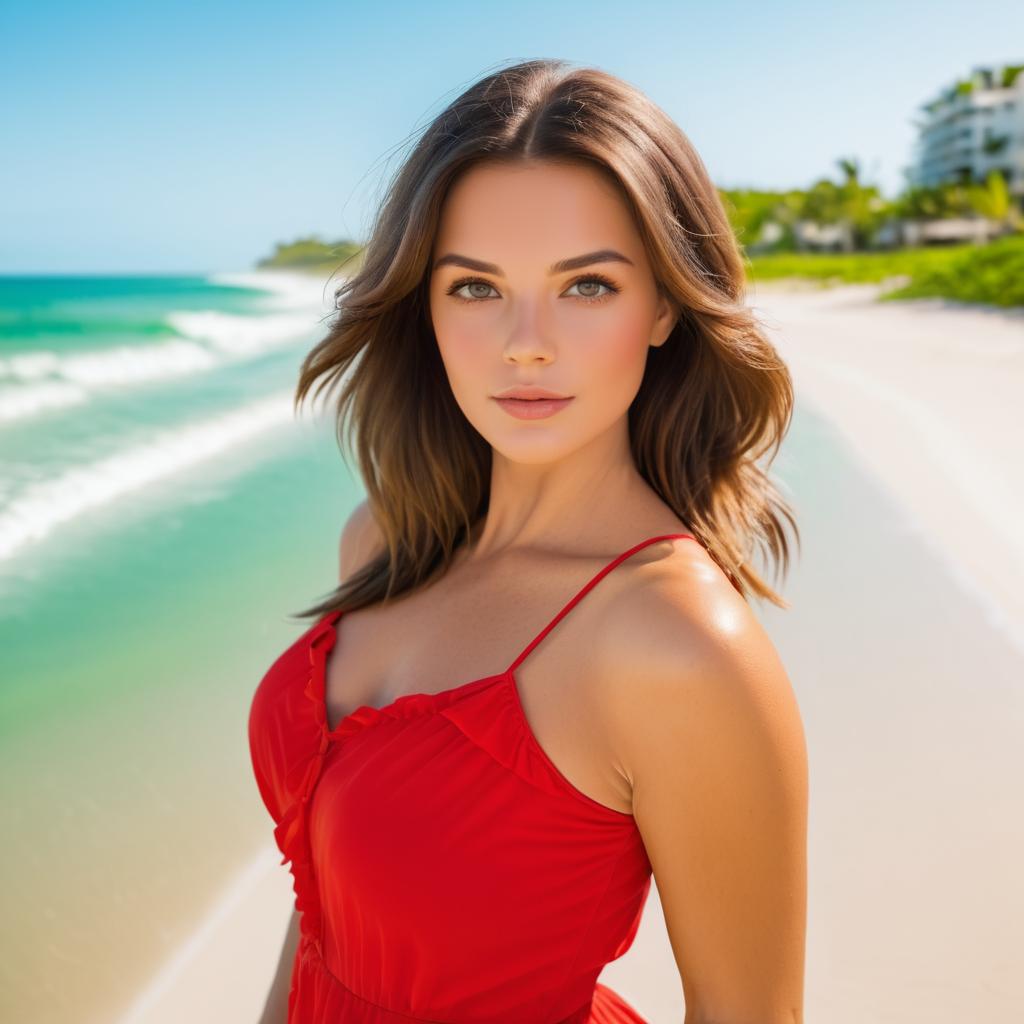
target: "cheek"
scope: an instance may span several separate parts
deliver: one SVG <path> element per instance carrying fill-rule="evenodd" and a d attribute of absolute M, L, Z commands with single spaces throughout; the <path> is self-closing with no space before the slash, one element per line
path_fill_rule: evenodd
<path fill-rule="evenodd" d="M 652 323 L 650 309 L 639 299 L 631 301 L 625 297 L 588 308 L 565 300 L 563 305 L 556 304 L 543 329 L 550 337 L 556 361 L 545 373 L 583 398 L 578 414 L 587 409 L 599 418 L 620 415 L 634 399 L 644 372 Z M 450 306 L 443 297 L 432 308 L 431 318 L 439 352 L 455 399 L 472 421 L 494 411 L 488 397 L 490 389 L 506 385 L 509 368 L 504 363 L 501 338 L 510 327 L 502 322 L 496 305 L 493 312 L 485 307 L 469 311 Z"/>
<path fill-rule="evenodd" d="M 471 399 L 471 391 L 488 387 L 494 374 L 494 355 L 486 333 L 480 324 L 474 324 L 471 317 L 441 317 L 434 319 L 434 328 L 439 352 L 454 393 L 459 400 Z"/>
<path fill-rule="evenodd" d="M 586 375 L 593 389 L 607 395 L 628 395 L 627 405 L 637 390 L 645 368 L 651 325 L 649 312 L 638 304 L 617 302 L 600 311 L 587 311 L 576 314 L 576 326 L 569 333 L 579 336 L 573 346 L 574 360 L 580 371 Z"/>

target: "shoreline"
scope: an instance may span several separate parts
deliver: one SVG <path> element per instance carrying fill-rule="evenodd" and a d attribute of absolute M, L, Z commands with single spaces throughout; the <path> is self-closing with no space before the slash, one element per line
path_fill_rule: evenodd
<path fill-rule="evenodd" d="M 1018 396 L 1024 392 L 1024 312 L 940 299 L 876 301 L 880 285 L 842 285 L 819 291 L 796 290 L 776 284 L 752 287 L 746 298 L 791 370 L 796 393 L 837 429 L 864 472 L 878 480 L 907 511 L 918 535 L 1019 651 L 1024 652 L 1024 596 L 1017 583 L 1024 571 L 1024 533 L 1019 528 L 1019 510 L 1024 507 L 1024 471 L 1020 468 Z"/>
<path fill-rule="evenodd" d="M 868 582 L 914 589 L 912 578 L 886 575 L 887 559 L 921 541 L 930 577 L 951 589 L 927 593 L 954 606 L 981 609 L 983 622 L 967 624 L 970 649 L 985 653 L 991 629 L 1013 642 L 1013 650 L 997 659 L 1004 678 L 1012 678 L 1012 658 L 1024 652 L 1024 597 L 1015 591 L 1024 563 L 1024 542 L 1014 529 L 1014 513 L 1024 501 L 1024 472 L 1014 449 L 1015 397 L 1024 385 L 1024 334 L 1019 313 L 928 299 L 875 303 L 879 285 L 792 289 L 775 282 L 750 288 L 746 298 L 792 372 L 798 404 L 805 402 L 837 432 L 852 463 L 891 497 L 905 519 L 899 527 L 861 519 L 857 531 L 869 557 L 879 548 L 890 552 L 861 567 Z M 935 668 L 942 656 L 919 646 L 920 662 L 900 693 L 900 660 L 882 661 L 874 678 L 860 679 L 857 658 L 831 681 L 818 663 L 819 651 L 836 651 L 843 638 L 843 613 L 827 606 L 836 570 L 819 560 L 796 573 L 795 586 L 808 591 L 793 617 L 774 626 L 782 647 L 791 646 L 795 682 L 812 681 L 799 695 L 811 737 L 820 803 L 810 837 L 812 860 L 819 854 L 821 880 L 809 878 L 812 913 L 808 933 L 807 1013 L 833 1001 L 836 982 L 852 983 L 851 978 L 830 977 L 829 949 L 868 940 L 865 899 L 843 889 L 844 867 L 875 850 L 869 834 L 849 845 L 847 815 L 885 813 L 893 858 L 874 872 L 913 871 L 924 846 L 940 854 L 943 841 L 926 816 L 908 829 L 901 815 L 917 813 L 905 802 L 913 791 L 919 809 L 941 804 L 946 815 L 968 814 L 970 795 L 988 780 L 1010 779 L 1008 744 L 995 742 L 998 727 L 1009 730 L 1012 718 L 989 687 L 978 687 L 973 710 Z M 293 900 L 290 875 L 271 843 L 247 861 L 177 954 L 149 981 L 118 1024 L 168 1024 L 181 1020 L 256 1021 L 271 980 Z M 682 998 L 654 883 L 632 948 L 599 976 L 653 1022 L 680 1016 Z M 868 989 L 906 1008 L 910 990 L 931 972 L 932 997 L 945 999 L 934 973 L 938 968 L 922 954 L 906 974 L 876 967 L 884 950 L 860 974 Z M 980 777 L 968 787 L 963 758 L 952 757 L 955 729 L 964 715 L 986 722 L 976 733 L 992 738 L 969 773 Z M 854 784 L 842 766 L 859 757 L 858 736 L 882 740 L 892 732 L 894 747 L 871 757 L 871 775 Z M 933 901 L 926 890 L 913 910 L 895 913 L 896 925 L 927 921 Z M 944 1004 L 952 1021 L 954 1003 L 978 985 L 984 969 L 975 965 Z M 821 511 L 811 526 L 830 545 L 842 542 L 842 528 Z M 842 503 L 842 478 L 827 478 L 828 460 L 816 481 Z M 887 800 L 881 778 L 920 787 Z M 818 933 L 814 909 L 831 930 L 851 920 L 846 938 Z M 952 792 L 941 772 L 960 771 L 966 797 Z M 931 729 L 921 727 L 912 758 L 906 750 L 921 717 L 935 716 Z M 928 786 L 910 769 L 928 763 L 936 781 Z M 849 1003 L 834 1019 L 852 1020 L 859 1011 L 851 991 Z M 884 729 L 874 717 L 879 700 L 891 701 Z M 987 795 L 993 810 L 1003 804 L 995 789 Z M 947 897 L 964 899 L 969 886 L 962 885 Z M 858 799 L 873 799 L 870 810 L 857 811 Z M 877 513 L 868 496 L 864 501 L 868 517 Z M 820 909 L 828 900 L 836 905 L 828 915 Z M 849 712 L 864 716 L 853 729 Z M 914 628 L 930 630 L 927 618 Z"/>
<path fill-rule="evenodd" d="M 277 962 L 277 952 L 270 943 L 254 941 L 252 936 L 278 934 L 282 942 L 294 898 L 286 869 L 279 864 L 280 856 L 274 844 L 266 845 L 242 866 L 203 917 L 198 927 L 149 981 L 130 1006 L 117 1019 L 117 1024 L 177 1024 L 182 1021 L 228 1020 L 259 1020 L 267 993 L 260 991 L 260 984 L 242 985 L 242 977 L 266 979 L 268 990 Z M 236 984 L 225 986 L 224 978 L 238 979 Z M 278 930 L 270 926 L 275 919 L 281 922 Z"/>

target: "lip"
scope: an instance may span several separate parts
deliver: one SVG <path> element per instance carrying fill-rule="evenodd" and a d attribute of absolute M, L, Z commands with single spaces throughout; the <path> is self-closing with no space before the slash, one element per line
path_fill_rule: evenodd
<path fill-rule="evenodd" d="M 573 400 L 571 396 L 552 398 L 547 397 L 533 398 L 505 397 L 495 397 L 495 400 L 503 410 L 518 419 L 530 420 L 547 418 L 557 413 Z"/>
<path fill-rule="evenodd" d="M 546 389 L 536 385 L 517 385 L 506 389 L 493 396 L 497 399 L 547 399 L 562 400 L 572 397 Z"/>

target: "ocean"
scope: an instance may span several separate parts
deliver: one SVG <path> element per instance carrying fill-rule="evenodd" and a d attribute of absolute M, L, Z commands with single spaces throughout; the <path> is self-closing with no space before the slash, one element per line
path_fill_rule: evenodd
<path fill-rule="evenodd" d="M 0 792 L 6 825 L 0 859 L 6 889 L 0 936 L 0 1019 L 36 1024 L 151 1024 L 182 1020 L 255 1021 L 282 941 L 289 880 L 252 777 L 246 729 L 251 695 L 270 663 L 307 625 L 295 615 L 336 585 L 339 531 L 363 487 L 340 454 L 329 409 L 291 406 L 299 365 L 333 310 L 332 286 L 319 279 L 259 272 L 191 277 L 0 278 Z M 874 461 L 837 428 L 799 357 L 802 324 L 810 351 L 839 338 L 849 359 L 859 352 L 846 337 L 875 338 L 906 358 L 906 321 L 885 334 L 874 308 L 824 311 L 792 299 L 770 308 L 798 369 L 795 417 L 772 471 L 800 524 L 802 542 L 785 581 L 769 576 L 792 607 L 756 606 L 783 660 L 800 704 L 810 755 L 809 905 L 806 985 L 808 1018 L 836 1021 L 1010 1021 L 1019 1004 L 1024 889 L 1020 886 L 1021 647 L 963 573 L 964 551 L 1002 551 L 983 523 L 950 545 L 928 531 L 934 486 L 886 487 Z M 680 991 L 662 916 L 651 901 L 636 945 L 601 976 L 655 1020 L 681 1019 Z M 1018 348 L 996 349 L 998 324 L 967 337 L 959 363 L 1003 379 Z M 934 351 L 960 352 L 958 321 L 929 320 L 915 381 L 935 365 Z M 860 415 L 865 436 L 882 412 L 862 390 L 840 393 Z M 923 443 L 905 466 L 911 484 L 926 463 Z M 894 361 L 867 361 L 890 388 Z M 1008 554 L 998 561 L 1011 580 L 1016 566 Z M 956 482 L 956 460 L 937 463 Z"/>
<path fill-rule="evenodd" d="M 253 785 L 245 731 L 251 692 L 272 659 L 305 626 L 294 616 L 336 585 L 338 531 L 362 491 L 339 454 L 330 415 L 308 403 L 296 414 L 291 402 L 301 358 L 322 333 L 333 306 L 332 285 L 282 274 L 241 273 L 190 277 L 0 277 L 0 786 L 7 824 L 0 862 L 6 889 L 0 972 L 0 1019 L 26 1021 L 110 1021 L 185 940 L 219 893 L 267 839 L 271 823 Z"/>

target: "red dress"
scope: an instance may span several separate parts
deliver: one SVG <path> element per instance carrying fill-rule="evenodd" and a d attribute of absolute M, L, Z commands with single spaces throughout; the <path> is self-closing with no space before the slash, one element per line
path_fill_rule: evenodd
<path fill-rule="evenodd" d="M 249 744 L 258 789 L 275 823 L 274 837 L 292 874 L 301 931 L 291 977 L 287 1024 L 645 1024 L 638 1012 L 597 979 L 604 965 L 624 954 L 633 942 L 650 886 L 651 867 L 634 817 L 590 798 L 568 781 L 540 747 L 524 714 L 513 673 L 537 644 L 608 571 L 653 541 L 693 536 L 668 533 L 643 540 L 608 563 L 572 598 L 504 671 L 438 692 L 406 694 L 383 707 L 359 706 L 330 730 L 325 707 L 325 657 L 335 641 L 339 611 L 326 614 L 278 657 L 257 686 L 249 714 Z"/>

